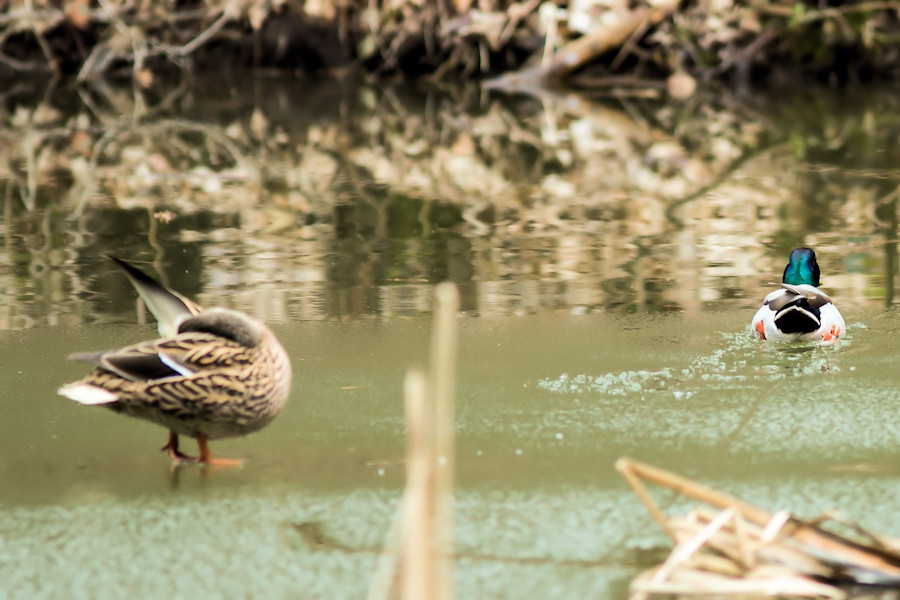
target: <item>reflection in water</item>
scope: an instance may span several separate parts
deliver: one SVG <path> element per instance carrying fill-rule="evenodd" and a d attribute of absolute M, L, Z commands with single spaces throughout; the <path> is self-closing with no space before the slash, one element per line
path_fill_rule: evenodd
<path fill-rule="evenodd" d="M 776 280 L 785 250 L 803 244 L 818 249 L 830 291 L 844 303 L 894 299 L 896 188 L 889 158 L 895 155 L 892 122 L 876 128 L 890 100 L 867 97 L 863 110 L 819 105 L 810 120 L 805 96 L 773 107 L 740 105 L 671 106 L 632 102 L 617 106 L 592 104 L 567 96 L 513 102 L 460 90 L 457 98 L 407 89 L 379 90 L 329 82 L 310 85 L 256 81 L 246 96 L 227 81 L 173 94 L 166 103 L 134 120 L 120 118 L 102 102 L 53 104 L 62 91 L 48 93 L 49 103 L 28 106 L 8 97 L 3 122 L 9 152 L 22 169 L 3 182 L 0 329 L 99 319 L 98 302 L 118 302 L 120 286 L 101 259 L 104 251 L 152 261 L 160 274 L 170 274 L 170 284 L 200 296 L 205 304 L 226 304 L 274 321 L 413 315 L 429 311 L 431 285 L 446 278 L 460 284 L 465 312 L 482 315 L 613 309 L 632 311 L 685 310 L 696 313 L 711 305 L 752 303 L 762 286 Z M 859 149 L 866 144 L 887 147 L 859 161 Z M 820 137 L 836 128 L 842 133 L 824 146 Z M 852 155 L 854 170 L 837 170 Z"/>

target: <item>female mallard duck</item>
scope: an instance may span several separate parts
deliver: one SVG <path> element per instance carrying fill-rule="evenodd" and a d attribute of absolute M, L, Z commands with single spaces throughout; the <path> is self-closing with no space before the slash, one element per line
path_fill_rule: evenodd
<path fill-rule="evenodd" d="M 793 250 L 790 255 L 789 262 L 784 271 L 782 287 L 768 294 L 762 306 L 753 318 L 752 327 L 761 339 L 772 341 L 795 341 L 820 339 L 826 342 L 834 342 L 845 331 L 845 323 L 840 313 L 827 295 L 818 289 L 820 272 L 814 251 L 806 247 Z"/>
<path fill-rule="evenodd" d="M 161 338 L 110 351 L 72 354 L 68 359 L 92 364 L 96 367 L 83 379 L 60 388 L 61 395 L 85 405 L 103 405 L 117 412 L 151 421 L 169 429 L 168 441 L 163 448 L 172 460 L 221 465 L 241 464 L 239 460 L 212 458 L 207 440 L 248 434 L 264 427 L 280 413 L 288 397 L 292 374 L 289 358 L 272 331 L 261 322 L 242 313 L 224 308 L 203 309 L 188 299 L 164 287 L 141 271 L 124 261 L 111 257 L 121 267 L 157 320 Z M 178 450 L 179 434 L 197 438 L 199 457 L 186 456 Z"/>

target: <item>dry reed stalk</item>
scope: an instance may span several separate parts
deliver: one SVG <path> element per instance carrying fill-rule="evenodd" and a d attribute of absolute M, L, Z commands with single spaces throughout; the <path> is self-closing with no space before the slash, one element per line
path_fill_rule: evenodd
<path fill-rule="evenodd" d="M 751 562 L 740 556 L 737 539 L 731 536 L 727 526 L 722 528 L 717 537 L 710 540 L 709 546 L 726 556 L 744 565 L 746 570 L 752 570 L 759 560 L 791 566 L 793 570 L 812 576 L 827 577 L 832 571 L 802 549 L 785 543 L 774 543 L 777 541 L 766 536 L 765 530 L 753 524 L 744 523 L 743 528 L 744 546 L 753 558 Z M 699 524 L 711 521 L 715 516 L 714 512 L 701 508 L 691 511 L 696 515 Z M 783 542 L 790 542 L 788 538 Z"/>
<path fill-rule="evenodd" d="M 707 551 L 712 550 L 714 554 L 694 556 L 695 560 L 692 567 L 727 575 L 748 577 L 752 574 L 776 567 L 790 570 L 791 574 L 826 579 L 834 575 L 834 571 L 800 549 L 789 546 L 790 538 L 777 542 L 763 540 L 763 530 L 756 528 L 748 527 L 745 543 L 754 555 L 754 566 L 748 566 L 741 558 L 736 536 L 726 530 L 732 525 L 726 523 L 711 536 L 704 540 L 703 547 Z M 672 519 L 680 535 L 687 542 L 698 538 L 703 528 L 702 521 L 688 525 L 684 520 Z"/>
<path fill-rule="evenodd" d="M 658 468 L 622 457 L 616 463 L 616 468 L 626 479 L 657 522 L 665 523 L 662 528 L 674 541 L 678 541 L 665 517 L 649 496 L 641 480 L 649 481 L 698 501 L 709 504 L 720 509 L 735 508 L 747 521 L 765 529 L 760 539 L 782 542 L 790 536 L 790 543 L 809 555 L 832 564 L 841 565 L 862 571 L 867 570 L 877 572 L 881 578 L 892 581 L 900 581 L 900 556 L 877 548 L 869 547 L 839 535 L 832 533 L 793 517 L 788 513 L 774 514 L 747 503 L 735 497 Z"/>
<path fill-rule="evenodd" d="M 646 581 L 645 577 L 640 576 L 632 582 L 632 590 L 639 593 L 643 598 L 647 595 L 678 595 L 695 596 L 699 595 L 742 596 L 791 596 L 817 598 L 846 598 L 846 593 L 832 586 L 804 578 L 794 576 L 753 579 L 736 579 L 731 577 L 699 571 L 676 571 L 670 580 L 653 583 Z"/>
<path fill-rule="evenodd" d="M 435 310 L 429 378 L 416 369 L 408 372 L 404 384 L 404 402 L 407 431 L 407 479 L 402 499 L 387 536 L 384 554 L 378 565 L 367 595 L 368 600 L 384 600 L 397 594 L 404 600 L 450 600 L 454 597 L 453 578 L 453 495 L 455 460 L 455 379 L 456 375 L 458 294 L 455 285 L 447 283 L 438 285 L 435 291 Z"/>
<path fill-rule="evenodd" d="M 900 568 L 900 555 L 886 550 L 891 544 L 882 542 L 880 537 L 869 535 L 871 546 L 821 528 L 817 524 L 799 520 L 786 511 L 770 513 L 730 496 L 664 470 L 624 458 L 617 461 L 616 466 L 653 517 L 677 545 L 662 565 L 637 577 L 632 583 L 632 600 L 643 600 L 654 594 L 683 595 L 770 595 L 810 597 L 845 598 L 848 592 L 839 586 L 849 584 L 897 585 Z M 645 489 L 646 480 L 722 510 L 717 513 L 705 507 L 694 508 L 686 517 L 667 519 Z"/>
<path fill-rule="evenodd" d="M 405 418 L 407 426 L 407 445 L 406 462 L 407 480 L 400 508 L 401 513 L 400 552 L 401 599 L 430 598 L 436 582 L 433 538 L 435 495 L 435 460 L 433 438 L 431 426 L 433 420 L 425 375 L 413 369 L 405 377 Z"/>
<path fill-rule="evenodd" d="M 674 570 L 692 558 L 694 554 L 704 546 L 729 520 L 733 519 L 736 512 L 732 509 L 726 509 L 693 536 L 679 543 L 653 577 L 650 583 L 656 583 L 668 579 Z"/>
<path fill-rule="evenodd" d="M 434 538 L 435 548 L 440 559 L 436 572 L 435 595 L 429 597 L 437 600 L 448 600 L 454 596 L 453 573 L 454 560 L 453 533 L 454 521 L 453 517 L 455 458 L 455 384 L 458 348 L 457 316 L 459 305 L 459 298 L 456 286 L 448 281 L 438 285 L 435 290 L 435 319 L 431 349 L 430 382 L 434 404 L 434 456 L 436 463 L 433 481 L 435 506 Z"/>

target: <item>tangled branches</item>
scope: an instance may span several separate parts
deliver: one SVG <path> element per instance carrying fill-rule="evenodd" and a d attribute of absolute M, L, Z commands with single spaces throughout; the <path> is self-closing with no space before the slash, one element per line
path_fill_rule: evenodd
<path fill-rule="evenodd" d="M 20 5 L 0 5 L 0 80 L 21 73 L 52 72 L 75 77 L 80 83 L 124 73 L 146 89 L 166 67 L 186 71 L 206 67 L 316 73 L 344 73 L 351 69 L 374 75 L 490 77 L 514 75 L 493 84 L 498 87 L 524 89 L 563 83 L 585 88 L 657 87 L 668 80 L 670 94 L 683 97 L 693 94 L 693 82 L 729 78 L 742 82 L 773 77 L 773 73 L 810 75 L 832 83 L 897 75 L 900 2 L 889 0 L 843 3 L 758 1 L 592 0 L 578 2 L 523 0 L 351 0 L 335 3 L 319 0 L 219 0 L 211 2 L 152 2 L 136 0 L 29 0 Z"/>

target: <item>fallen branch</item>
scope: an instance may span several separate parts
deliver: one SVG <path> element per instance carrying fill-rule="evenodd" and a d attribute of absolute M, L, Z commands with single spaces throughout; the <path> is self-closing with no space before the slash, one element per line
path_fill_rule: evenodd
<path fill-rule="evenodd" d="M 559 84 L 565 77 L 606 51 L 620 46 L 640 30 L 674 12 L 678 5 L 678 1 L 666 0 L 651 7 L 644 6 L 633 10 L 620 11 L 613 14 L 592 32 L 566 44 L 538 66 L 528 68 L 485 82 L 487 89 L 499 89 L 507 91 L 525 91 Z"/>

